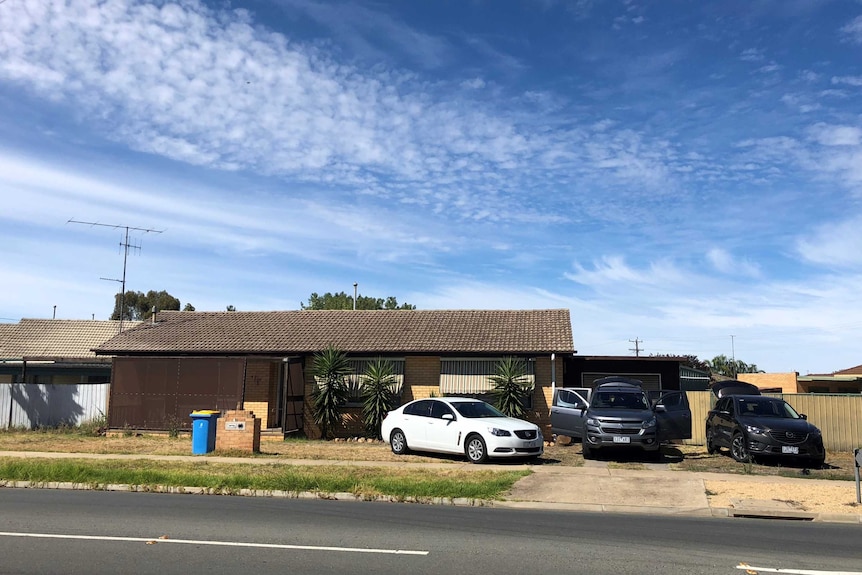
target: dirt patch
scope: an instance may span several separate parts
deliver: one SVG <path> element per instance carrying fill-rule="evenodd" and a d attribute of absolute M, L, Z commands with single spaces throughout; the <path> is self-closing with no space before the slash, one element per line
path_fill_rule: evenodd
<path fill-rule="evenodd" d="M 758 483 L 741 481 L 708 480 L 704 483 L 710 506 L 730 508 L 735 506 L 733 500 L 747 499 L 786 503 L 789 507 L 802 511 L 817 513 L 856 514 L 862 513 L 862 505 L 856 505 L 855 483 L 837 482 L 833 485 L 823 481 L 773 482 Z"/>

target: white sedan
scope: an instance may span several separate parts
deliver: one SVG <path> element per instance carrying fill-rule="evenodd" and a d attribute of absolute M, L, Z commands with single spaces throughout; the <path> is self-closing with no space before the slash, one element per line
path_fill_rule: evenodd
<path fill-rule="evenodd" d="M 393 453 L 400 455 L 412 450 L 445 453 L 463 453 L 472 463 L 481 463 L 489 458 L 520 457 L 539 457 L 543 452 L 543 438 L 540 428 L 533 423 L 506 416 L 491 405 L 479 400 L 459 397 L 444 397 L 416 400 L 408 403 L 388 413 L 382 424 L 382 438 L 388 439 Z"/>

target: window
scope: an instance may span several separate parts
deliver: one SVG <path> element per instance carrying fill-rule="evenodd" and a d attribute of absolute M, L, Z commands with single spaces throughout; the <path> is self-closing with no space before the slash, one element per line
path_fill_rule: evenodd
<path fill-rule="evenodd" d="M 556 405 L 560 407 L 569 408 L 575 408 L 580 405 L 584 405 L 585 401 L 577 393 L 567 390 L 559 390 L 558 392 Z"/>
<path fill-rule="evenodd" d="M 369 365 L 379 358 L 350 358 L 349 362 L 352 372 L 348 379 L 349 396 L 347 406 L 357 406 L 362 404 L 362 385 L 363 377 Z M 403 387 L 404 377 L 404 358 L 381 358 L 391 363 L 396 382 L 392 390 L 396 398 L 396 404 L 400 403 L 400 399 Z"/>
<path fill-rule="evenodd" d="M 411 404 L 404 408 L 404 414 L 407 415 L 422 416 L 426 417 L 430 416 L 431 407 L 434 402 L 431 400 L 422 400 Z"/>
<path fill-rule="evenodd" d="M 468 359 L 445 358 L 441 359 L 440 392 L 446 395 L 458 395 L 477 396 L 491 392 L 493 388 L 493 384 L 490 379 L 496 372 L 498 362 L 502 358 L 494 359 Z M 531 357 L 524 360 L 526 371 L 525 383 L 535 385 L 535 362 Z"/>
<path fill-rule="evenodd" d="M 431 410 L 430 414 L 432 418 L 442 419 L 445 414 L 449 414 L 454 416 L 452 411 L 447 404 L 439 401 L 432 401 Z"/>

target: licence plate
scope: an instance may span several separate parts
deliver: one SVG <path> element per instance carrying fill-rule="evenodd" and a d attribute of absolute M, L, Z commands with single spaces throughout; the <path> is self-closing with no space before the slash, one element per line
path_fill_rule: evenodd
<path fill-rule="evenodd" d="M 626 436 L 613 436 L 613 443 L 617 443 L 628 444 L 630 443 L 630 437 Z"/>
<path fill-rule="evenodd" d="M 785 454 L 798 454 L 800 449 L 796 446 L 782 446 L 782 453 Z"/>

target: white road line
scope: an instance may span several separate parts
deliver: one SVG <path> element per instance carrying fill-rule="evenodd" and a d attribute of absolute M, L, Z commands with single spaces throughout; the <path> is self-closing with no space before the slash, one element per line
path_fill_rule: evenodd
<path fill-rule="evenodd" d="M 775 573 L 795 575 L 862 575 L 862 572 L 854 571 L 837 571 L 815 570 L 791 569 L 780 568 L 760 567 L 752 566 L 742 563 L 735 568 L 742 569 L 754 573 Z"/>
<path fill-rule="evenodd" d="M 163 538 L 124 537 L 114 536 L 80 535 L 11 532 L 0 532 L 0 536 L 11 537 L 56 539 L 109 541 L 179 544 L 260 548 L 298 550 L 325 551 L 380 554 L 401 555 L 417 555 L 422 556 L 429 555 L 428 551 L 392 549 L 358 548 L 279 544 L 234 542 L 228 541 L 194 540 Z"/>

